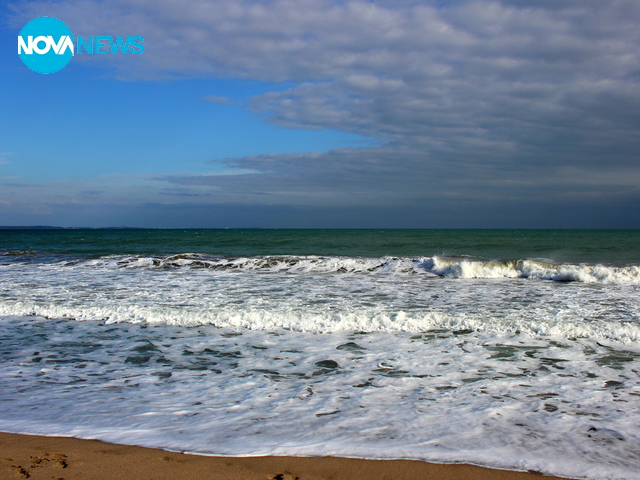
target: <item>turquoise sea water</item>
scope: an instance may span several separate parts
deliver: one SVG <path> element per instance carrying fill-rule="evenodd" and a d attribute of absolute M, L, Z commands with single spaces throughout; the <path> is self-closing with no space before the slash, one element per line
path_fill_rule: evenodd
<path fill-rule="evenodd" d="M 213 229 L 159 229 L 147 230 L 74 229 L 70 230 L 0 230 L 0 252 L 31 251 L 90 255 L 131 254 L 140 255 L 194 253 L 222 255 L 318 255 L 375 257 L 390 256 L 408 257 L 427 256 L 466 256 L 497 260 L 530 259 L 549 259 L 560 262 L 598 262 L 620 264 L 640 264 L 640 230 L 393 230 L 305 230 Z"/>
<path fill-rule="evenodd" d="M 640 469 L 640 231 L 508 230 L 0 230 L 0 431 L 65 435 L 193 452 L 232 455 L 337 455 L 370 458 L 408 458 L 444 462 L 462 462 L 596 480 L 632 480 Z"/>

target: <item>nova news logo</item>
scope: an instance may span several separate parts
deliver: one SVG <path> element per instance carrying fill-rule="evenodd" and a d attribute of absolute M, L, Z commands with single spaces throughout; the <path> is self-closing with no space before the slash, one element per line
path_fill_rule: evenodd
<path fill-rule="evenodd" d="M 27 23 L 20 32 L 18 39 L 18 54 L 25 65 L 35 72 L 46 74 L 58 71 L 65 67 L 75 54 L 140 54 L 144 52 L 143 38 L 139 36 L 118 37 L 100 36 L 92 36 L 85 38 L 78 36 L 75 43 L 71 30 L 61 21 L 52 17 L 39 17 Z"/>

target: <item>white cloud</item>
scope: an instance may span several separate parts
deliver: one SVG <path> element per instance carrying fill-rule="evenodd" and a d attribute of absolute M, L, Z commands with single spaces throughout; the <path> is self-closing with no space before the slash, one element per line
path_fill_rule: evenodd
<path fill-rule="evenodd" d="M 222 96 L 213 95 L 209 95 L 204 98 L 205 101 L 216 104 L 229 105 L 233 105 L 235 102 L 229 98 Z"/>
<path fill-rule="evenodd" d="M 6 152 L 4 153 L 0 153 L 0 165 L 5 165 L 10 163 L 6 158 L 14 154 L 11 152 Z"/>
<path fill-rule="evenodd" d="M 380 148 L 337 150 L 321 154 L 257 156 L 234 160 L 232 166 L 264 174 L 224 176 L 178 174 L 164 179 L 187 188 L 215 186 L 240 201 L 254 201 L 254 192 L 267 193 L 285 203 L 295 196 L 296 202 L 322 203 L 321 198 L 356 203 L 414 198 L 420 194 L 480 196 L 490 190 L 493 197 L 534 196 L 578 184 L 594 193 L 617 185 L 628 190 L 630 178 L 638 178 L 640 141 L 640 3 L 635 0 L 576 0 L 503 1 L 479 0 L 444 2 L 332 0 L 197 0 L 178 2 L 170 0 L 64 1 L 54 2 L 35 0 L 16 4 L 14 22 L 18 25 L 38 15 L 52 15 L 64 20 L 75 34 L 144 35 L 145 54 L 111 59 L 114 72 L 121 77 L 213 76 L 288 83 L 289 87 L 251 98 L 249 107 L 284 128 L 333 129 L 378 138 Z M 205 100 L 221 104 L 232 103 L 228 98 L 212 95 Z M 81 60 L 96 64 L 99 59 L 87 58 Z"/>

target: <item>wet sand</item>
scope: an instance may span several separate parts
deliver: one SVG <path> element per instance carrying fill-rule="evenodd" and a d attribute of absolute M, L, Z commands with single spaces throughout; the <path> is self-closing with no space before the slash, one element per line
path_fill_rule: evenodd
<path fill-rule="evenodd" d="M 65 480 L 223 480 L 409 480 L 418 479 L 441 480 L 536 480 L 557 478 L 542 475 L 538 473 L 497 470 L 462 464 L 434 464 L 411 460 L 369 460 L 333 457 L 225 457 L 184 454 L 155 449 L 132 446 L 110 444 L 94 440 L 84 440 L 62 437 L 49 437 L 0 433 L 0 479 Z"/>

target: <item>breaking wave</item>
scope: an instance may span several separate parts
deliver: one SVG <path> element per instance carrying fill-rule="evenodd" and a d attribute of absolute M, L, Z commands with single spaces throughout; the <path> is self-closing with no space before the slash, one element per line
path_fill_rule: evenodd
<path fill-rule="evenodd" d="M 88 266 L 114 268 L 173 269 L 177 268 L 289 273 L 334 273 L 403 275 L 416 274 L 463 279 L 500 279 L 519 278 L 571 282 L 621 284 L 640 283 L 640 265 L 613 266 L 598 264 L 563 264 L 533 260 L 490 261 L 470 258 L 432 257 L 407 258 L 385 257 L 374 258 L 358 257 L 288 256 L 232 257 L 218 257 L 195 254 L 180 254 L 168 256 L 109 256 L 91 260 L 58 262 L 59 266 Z"/>

